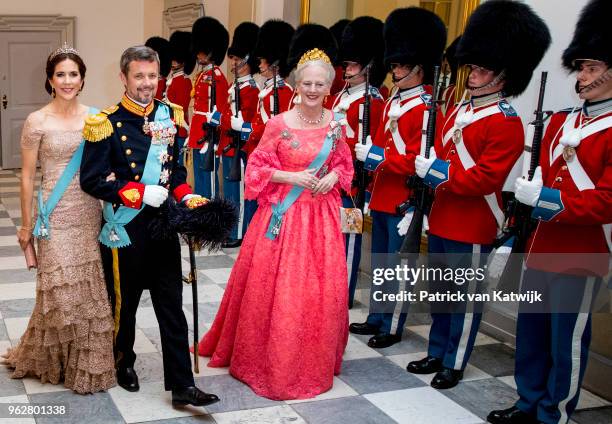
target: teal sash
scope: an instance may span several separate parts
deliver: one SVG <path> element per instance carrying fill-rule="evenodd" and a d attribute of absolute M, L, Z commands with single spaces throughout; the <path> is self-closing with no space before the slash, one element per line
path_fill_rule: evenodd
<path fill-rule="evenodd" d="M 136 217 L 141 212 L 145 205 L 143 203 L 139 209 L 119 206 L 115 212 L 112 204 L 108 202 L 104 202 L 103 211 L 103 215 L 105 222 L 98 239 L 101 243 L 110 248 L 121 248 L 131 245 L 131 240 L 124 227 Z M 162 165 L 159 159 L 161 153 L 167 150 L 167 145 L 163 143 L 152 143 L 149 148 L 141 180 L 141 183 L 147 185 L 157 185 L 159 181 Z M 168 106 L 159 103 L 154 120 L 155 124 L 161 124 L 165 127 L 170 127 L 175 125 L 170 118 Z"/>
<path fill-rule="evenodd" d="M 294 186 L 287 194 L 283 200 L 272 206 L 272 213 L 266 236 L 269 240 L 275 240 L 279 234 L 281 229 L 283 216 L 304 190 L 304 187 Z M 326 136 L 322 148 L 312 162 L 306 169 L 316 169 L 315 173 L 319 171 L 328 158 L 337 137 L 333 129 L 326 134 Z M 334 119 L 338 121 L 340 120 L 340 115 L 336 113 Z"/>
<path fill-rule="evenodd" d="M 50 239 L 50 227 L 49 218 L 51 214 L 64 194 L 67 188 L 73 179 L 80 167 L 84 148 L 84 139 L 78 147 L 65 168 L 48 198 L 46 203 L 43 202 L 42 193 L 42 184 L 38 191 L 38 209 L 36 222 L 33 231 L 33 237 L 41 239 Z M 96 108 L 90 107 L 89 114 L 94 114 L 99 112 Z"/>

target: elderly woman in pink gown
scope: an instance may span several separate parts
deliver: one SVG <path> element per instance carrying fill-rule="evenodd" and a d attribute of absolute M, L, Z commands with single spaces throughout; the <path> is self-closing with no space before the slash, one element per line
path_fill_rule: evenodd
<path fill-rule="evenodd" d="M 332 388 L 333 376 L 340 372 L 343 353 L 348 339 L 347 274 L 340 220 L 340 188 L 349 191 L 353 173 L 352 159 L 342 128 L 331 112 L 323 108 L 323 100 L 329 92 L 335 73 L 325 53 L 316 49 L 304 54 L 296 71 L 296 89 L 300 100 L 294 108 L 269 120 L 260 143 L 249 158 L 245 180 L 246 198 L 258 200 L 259 207 L 252 221 L 233 269 L 219 310 L 211 329 L 203 338 L 199 347 L 199 355 L 211 357 L 209 367 L 229 367 L 230 374 L 247 384 L 259 395 L 278 400 L 311 398 Z M 278 222 L 278 204 L 288 197 L 295 186 L 302 190 Z"/>

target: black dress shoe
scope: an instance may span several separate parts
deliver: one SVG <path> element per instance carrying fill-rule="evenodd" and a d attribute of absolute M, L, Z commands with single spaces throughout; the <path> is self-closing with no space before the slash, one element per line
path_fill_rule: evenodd
<path fill-rule="evenodd" d="M 456 386 L 463 377 L 463 370 L 456 370 L 448 368 L 443 368 L 441 371 L 437 372 L 431 382 L 431 387 L 438 389 L 448 389 Z"/>
<path fill-rule="evenodd" d="M 410 362 L 407 366 L 407 371 L 411 373 L 418 374 L 429 374 L 443 370 L 442 360 L 441 360 L 432 356 L 428 356 L 420 360 Z"/>
<path fill-rule="evenodd" d="M 205 393 L 193 385 L 185 388 L 172 390 L 172 404 L 175 406 L 181 406 L 189 404 L 195 406 L 206 406 L 218 402 L 220 399 L 214 394 Z"/>
<path fill-rule="evenodd" d="M 522 411 L 515 406 L 507 409 L 501 410 L 496 410 L 491 412 L 487 417 L 487 422 L 494 424 L 537 424 L 538 422 L 536 418 Z"/>
<path fill-rule="evenodd" d="M 349 331 L 354 334 L 367 335 L 375 335 L 380 332 L 378 327 L 370 324 L 367 322 L 362 323 L 352 323 L 349 327 Z"/>
<path fill-rule="evenodd" d="M 117 381 L 119 386 L 130 392 L 136 392 L 139 390 L 139 386 L 138 377 L 133 367 L 128 367 L 124 368 L 117 368 Z"/>
<path fill-rule="evenodd" d="M 387 333 L 380 333 L 370 338 L 368 342 L 368 346 L 374 348 L 384 348 L 389 347 L 401 341 L 401 336 L 394 335 Z"/>
<path fill-rule="evenodd" d="M 241 246 L 242 240 L 240 239 L 230 239 L 223 243 L 222 247 L 225 248 L 236 248 L 240 246 Z"/>

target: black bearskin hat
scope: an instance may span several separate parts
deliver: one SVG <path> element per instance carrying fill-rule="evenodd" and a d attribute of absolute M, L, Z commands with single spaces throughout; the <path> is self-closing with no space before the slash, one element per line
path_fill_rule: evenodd
<path fill-rule="evenodd" d="M 340 46 L 341 41 L 343 33 L 350 20 L 345 18 L 346 19 L 341 19 L 339 20 L 331 26 L 329 28 L 338 46 Z M 335 63 L 334 64 L 335 66 L 339 64 L 340 63 Z M 338 58 L 338 62 L 341 60 L 339 59 Z"/>
<path fill-rule="evenodd" d="M 387 73 L 383 63 L 384 44 L 383 31 L 383 22 L 379 19 L 368 16 L 363 16 L 355 19 L 346 26 L 339 44 L 339 49 L 338 58 L 339 62 L 350 61 L 357 62 L 364 67 L 371 61 L 373 62 L 370 72 L 370 81 L 372 86 L 379 87 L 384 80 Z"/>
<path fill-rule="evenodd" d="M 429 84 L 433 83 L 433 67 L 440 64 L 446 43 L 446 28 L 441 19 L 434 13 L 419 7 L 409 7 L 394 10 L 388 17 L 384 25 L 384 34 L 385 46 L 384 61 L 387 68 L 392 63 L 415 65 L 422 65 L 424 74 L 424 83 Z"/>
<path fill-rule="evenodd" d="M 193 71 L 195 64 L 195 57 L 192 53 L 190 48 L 191 38 L 191 33 L 184 31 L 176 31 L 169 37 L 170 55 L 170 59 L 184 64 L 184 70 L 185 74 L 189 74 Z"/>
<path fill-rule="evenodd" d="M 261 27 L 258 34 L 254 55 L 257 58 L 263 58 L 271 65 L 278 60 L 278 73 L 283 78 L 287 77 L 292 69 L 287 66 L 287 57 L 289 50 L 289 45 L 295 31 L 293 27 L 288 23 L 281 20 L 272 19 L 265 22 Z"/>
<path fill-rule="evenodd" d="M 335 63 L 337 58 L 337 44 L 330 30 L 322 25 L 307 23 L 299 26 L 295 32 L 291 41 L 289 51 L 287 62 L 291 70 L 296 67 L 303 54 L 312 49 L 318 48 L 326 53 L 332 63 Z"/>
<path fill-rule="evenodd" d="M 145 46 L 150 48 L 156 51 L 158 55 L 160 63 L 160 76 L 167 77 L 170 71 L 171 67 L 170 48 L 168 40 L 161 37 L 154 36 L 146 40 Z"/>
<path fill-rule="evenodd" d="M 205 16 L 200 18 L 194 22 L 192 29 L 192 51 L 196 56 L 200 51 L 210 56 L 210 60 L 216 65 L 220 65 L 224 60 L 229 42 L 229 34 L 225 27 L 215 18 Z"/>
<path fill-rule="evenodd" d="M 227 51 L 228 56 L 231 55 L 244 59 L 249 54 L 249 58 L 247 62 L 250 68 L 250 72 L 253 74 L 258 72 L 258 61 L 253 53 L 256 45 L 259 30 L 259 26 L 251 22 L 243 22 L 237 26 L 234 32 L 231 44 Z"/>
<path fill-rule="evenodd" d="M 467 25 L 457 48 L 456 57 L 460 65 L 471 64 L 480 66 L 498 73 L 505 69 L 505 82 L 503 90 L 506 95 L 513 96 L 521 94 L 527 87 L 534 71 L 550 44 L 551 39 L 549 31 L 543 20 L 526 4 L 510 0 L 489 0 L 478 7 L 469 18 Z"/>
<path fill-rule="evenodd" d="M 451 75 L 450 79 L 450 83 L 455 84 L 456 80 L 458 65 L 456 57 L 456 52 L 458 44 L 462 36 L 458 36 L 446 49 L 443 56 L 449 64 Z"/>
<path fill-rule="evenodd" d="M 612 28 L 609 21 L 612 14 L 612 1 L 608 0 L 592 0 L 586 5 L 582 11 L 576 26 L 573 38 L 570 44 L 564 52 L 562 58 L 563 62 L 563 66 L 570 70 L 576 70 L 575 60 L 580 59 L 589 59 L 600 60 L 606 63 L 610 68 L 612 65 Z"/>

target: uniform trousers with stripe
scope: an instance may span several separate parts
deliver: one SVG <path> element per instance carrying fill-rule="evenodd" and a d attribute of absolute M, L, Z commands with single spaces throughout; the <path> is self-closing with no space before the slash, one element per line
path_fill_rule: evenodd
<path fill-rule="evenodd" d="M 165 390 L 194 386 L 194 381 L 190 362 L 187 321 L 182 309 L 182 283 L 180 245 L 177 235 L 171 240 L 159 241 L 151 239 L 148 228 L 150 220 L 157 211 L 147 205 L 125 228 L 131 240 L 131 245 L 116 249 L 116 255 L 113 255 L 113 250 L 101 244 L 101 250 L 107 287 L 115 322 L 115 338 L 114 349 L 117 368 L 133 367 L 136 359 L 134 349 L 136 318 L 136 313 L 143 290 L 149 289 L 153 308 L 159 325 L 162 348 Z"/>
<path fill-rule="evenodd" d="M 372 270 L 382 267 L 393 268 L 400 263 L 398 253 L 404 238 L 398 234 L 397 225 L 403 216 L 372 210 L 371 209 L 370 214 L 372 218 Z M 385 302 L 385 306 L 380 308 L 385 312 L 372 311 L 372 305 L 370 308 L 371 311 L 367 318 L 367 323 L 378 328 L 380 333 L 387 333 L 399 336 L 402 334 L 407 316 L 405 309 L 406 305 L 402 302 L 394 304 L 390 302 Z M 400 291 L 396 285 L 391 285 L 386 288 L 386 292 L 398 293 Z M 371 293 L 382 288 L 374 285 L 372 285 Z M 370 300 L 371 306 L 373 303 L 372 296 Z M 383 254 L 388 254 L 385 259 Z M 390 308 L 393 312 L 387 312 Z M 384 259 L 385 263 L 381 263 Z"/>
<path fill-rule="evenodd" d="M 230 234 L 230 239 L 237 240 L 242 240 L 245 230 L 246 232 L 245 213 L 244 190 L 244 165 L 245 161 L 242 157 L 240 165 L 241 178 L 240 181 L 230 181 L 228 178 L 233 160 L 235 160 L 232 157 L 222 156 L 221 160 L 222 164 L 223 178 L 223 197 L 227 200 L 231 201 L 239 212 L 238 217 L 238 222 L 232 230 Z M 242 151 L 240 155 L 244 157 L 244 153 Z"/>
<path fill-rule="evenodd" d="M 353 307 L 354 298 L 358 279 L 359 269 L 361 258 L 362 238 L 362 234 L 345 234 L 345 253 L 348 275 L 349 299 L 349 308 Z M 343 207 L 348 208 L 355 207 L 353 199 L 349 196 L 342 196 L 341 198 Z M 366 203 L 369 199 L 369 193 L 366 191 Z"/>
<path fill-rule="evenodd" d="M 251 221 L 257 210 L 258 205 L 256 200 L 250 200 L 244 199 L 244 216 L 243 235 L 245 234 Z M 248 165 L 248 159 L 243 159 L 245 166 L 245 172 Z M 244 180 L 243 183 L 244 185 Z"/>
<path fill-rule="evenodd" d="M 548 307 L 551 312 L 536 313 L 530 305 L 520 305 L 517 323 L 515 377 L 519 399 L 515 405 L 522 411 L 537 417 L 538 421 L 546 424 L 567 423 L 577 404 L 586 367 L 591 336 L 591 305 L 602 279 L 594 277 L 587 277 L 548 272 L 527 268 L 523 276 L 521 291 L 536 290 L 555 304 Z"/>
<path fill-rule="evenodd" d="M 216 171 L 218 170 L 220 161 L 218 156 L 215 155 L 214 166 L 214 171 L 206 171 L 203 169 L 204 165 L 204 154 L 200 153 L 200 149 L 192 149 L 193 157 L 194 192 L 200 195 L 210 199 L 218 196 L 219 184 L 218 176 Z"/>
<path fill-rule="evenodd" d="M 481 308 L 465 303 L 456 304 L 442 303 L 431 305 L 432 324 L 430 330 L 429 338 L 428 355 L 442 360 L 443 367 L 458 370 L 464 370 L 471 354 L 482 317 Z M 465 243 L 447 239 L 430 234 L 428 238 L 428 254 L 435 254 L 430 256 L 429 267 L 438 267 L 444 269 L 475 269 L 484 266 L 488 254 L 492 249 L 492 245 L 484 245 Z M 435 281 L 430 282 L 430 292 L 437 290 L 444 292 L 448 289 L 454 292 L 473 293 L 483 290 L 483 287 L 475 282 L 460 282 L 456 280 L 446 284 Z"/>

